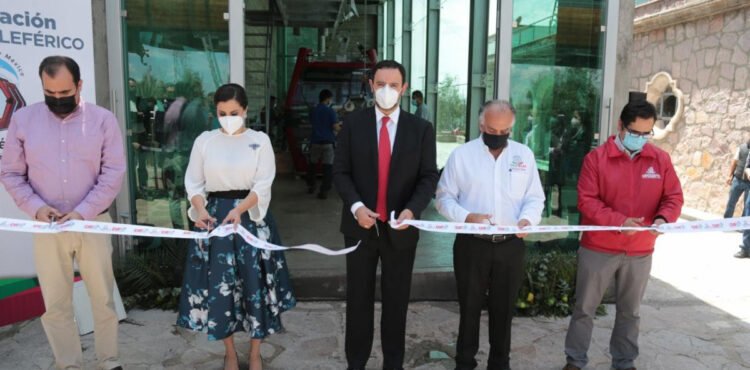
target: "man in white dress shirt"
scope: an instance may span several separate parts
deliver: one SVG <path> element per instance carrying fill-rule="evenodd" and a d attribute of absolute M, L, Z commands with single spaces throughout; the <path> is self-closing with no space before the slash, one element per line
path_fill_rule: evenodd
<path fill-rule="evenodd" d="M 515 111 L 508 101 L 495 100 L 485 103 L 479 114 L 480 137 L 461 146 L 452 153 L 443 171 L 437 190 L 437 209 L 447 219 L 454 222 L 481 223 L 523 227 L 540 223 L 545 199 L 533 153 L 527 146 L 508 139 L 515 120 Z M 460 320 L 456 354 L 456 369 L 474 369 L 478 364 L 475 357 L 479 347 L 479 327 L 482 307 L 488 294 L 490 354 L 487 369 L 509 369 L 511 322 L 515 303 L 524 270 L 525 245 L 522 239 L 526 234 L 492 235 L 457 234 L 454 246 L 454 266 L 460 310 Z"/>

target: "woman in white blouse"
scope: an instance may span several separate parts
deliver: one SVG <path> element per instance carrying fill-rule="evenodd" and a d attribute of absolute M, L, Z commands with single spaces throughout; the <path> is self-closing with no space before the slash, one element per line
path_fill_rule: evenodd
<path fill-rule="evenodd" d="M 280 313 L 294 307 L 296 302 L 291 286 L 283 252 L 260 250 L 248 244 L 237 235 L 192 241 L 188 253 L 179 307 L 177 325 L 195 330 L 207 332 L 209 340 L 223 340 L 226 349 L 224 369 L 238 369 L 239 363 L 233 339 L 234 331 L 245 331 L 251 334 L 249 365 L 250 370 L 261 370 L 260 345 L 262 338 L 281 330 Z M 247 97 L 244 88 L 236 84 L 226 84 L 217 89 L 214 99 L 221 128 L 204 132 L 195 140 L 185 177 L 185 185 L 191 205 L 188 214 L 198 230 L 212 230 L 220 219 L 222 224 L 241 225 L 258 237 L 275 244 L 281 244 L 276 226 L 268 210 L 275 171 L 275 163 L 272 145 L 267 135 L 244 127 L 244 122 L 247 111 Z"/>

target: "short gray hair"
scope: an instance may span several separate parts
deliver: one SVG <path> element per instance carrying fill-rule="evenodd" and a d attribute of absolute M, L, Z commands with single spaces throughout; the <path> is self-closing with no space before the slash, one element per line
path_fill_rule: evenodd
<path fill-rule="evenodd" d="M 516 112 L 513 106 L 509 101 L 503 100 L 491 100 L 486 102 L 480 107 L 479 114 L 479 123 L 480 127 L 483 127 L 485 123 L 485 112 L 489 110 L 495 110 L 500 113 L 510 111 L 513 115 L 515 121 Z"/>

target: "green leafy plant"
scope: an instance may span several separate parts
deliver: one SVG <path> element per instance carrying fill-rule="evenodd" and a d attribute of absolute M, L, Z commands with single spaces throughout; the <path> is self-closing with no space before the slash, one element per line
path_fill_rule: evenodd
<path fill-rule="evenodd" d="M 516 303 L 517 313 L 522 316 L 544 316 L 563 317 L 571 314 L 575 304 L 575 287 L 577 268 L 576 252 L 572 251 L 534 251 L 528 254 L 526 260 L 525 277 L 522 283 Z M 606 310 L 602 304 L 597 309 L 597 315 L 606 314 Z"/>
<path fill-rule="evenodd" d="M 126 255 L 116 267 L 115 273 L 123 298 L 123 302 L 127 308 L 140 308 L 144 309 L 155 308 L 176 310 L 182 281 L 188 241 L 183 239 L 153 239 L 150 244 Z"/>

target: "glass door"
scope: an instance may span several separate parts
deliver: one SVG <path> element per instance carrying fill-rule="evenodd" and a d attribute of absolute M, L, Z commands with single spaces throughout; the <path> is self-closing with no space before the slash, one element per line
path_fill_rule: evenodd
<path fill-rule="evenodd" d="M 534 1 L 513 1 L 512 48 L 510 82 L 510 97 L 517 111 L 517 117 L 511 138 L 530 147 L 536 157 L 547 199 L 543 222 L 549 224 L 579 224 L 576 186 L 584 155 L 596 146 L 600 125 L 600 114 L 602 94 L 602 77 L 604 57 L 603 27 L 606 17 L 606 0 L 540 0 Z M 548 234 L 527 237 L 531 241 L 546 241 L 563 238 L 563 244 L 577 245 L 577 233 L 556 235 Z"/>
<path fill-rule="evenodd" d="M 185 213 L 189 205 L 184 186 L 184 175 L 194 139 L 202 132 L 218 127 L 213 104 L 213 94 L 216 88 L 229 80 L 229 47 L 228 24 L 223 15 L 228 11 L 228 0 L 208 0 L 204 1 L 176 0 L 151 1 L 147 0 L 123 0 L 127 15 L 123 28 L 125 84 L 125 108 L 127 116 L 127 128 L 131 199 L 133 223 L 183 229 L 188 229 L 191 225 Z M 157 239 L 136 240 L 136 245 L 159 243 Z"/>

